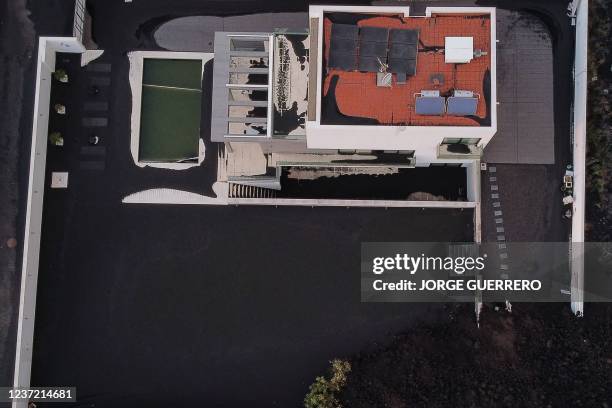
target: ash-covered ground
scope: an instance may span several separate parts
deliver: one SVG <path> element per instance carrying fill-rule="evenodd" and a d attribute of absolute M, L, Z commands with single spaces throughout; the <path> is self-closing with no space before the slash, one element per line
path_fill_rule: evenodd
<path fill-rule="evenodd" d="M 547 407 L 609 407 L 612 402 L 612 305 L 588 305 L 585 318 L 576 318 L 565 304 L 516 304 L 509 314 L 502 305 L 497 311 L 494 306 L 486 308 L 481 315 L 480 328 L 474 323 L 472 307 L 465 305 L 448 306 L 446 319 L 438 322 L 421 324 L 406 334 L 398 336 L 386 347 L 364 352 L 349 359 L 352 369 L 340 398 L 344 406 L 355 408 L 368 407 Z"/>

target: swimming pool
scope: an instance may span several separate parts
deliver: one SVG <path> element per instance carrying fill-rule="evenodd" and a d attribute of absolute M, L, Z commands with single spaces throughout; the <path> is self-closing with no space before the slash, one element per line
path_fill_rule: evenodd
<path fill-rule="evenodd" d="M 174 163 L 197 162 L 199 155 L 200 127 L 202 99 L 202 75 L 203 61 L 199 59 L 175 59 L 143 58 L 141 105 L 140 110 L 140 127 L 138 149 L 138 161 L 143 162 L 169 162 Z"/>

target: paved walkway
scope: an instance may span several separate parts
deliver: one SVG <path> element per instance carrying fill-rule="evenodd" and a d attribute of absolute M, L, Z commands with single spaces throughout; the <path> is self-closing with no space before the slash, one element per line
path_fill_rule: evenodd
<path fill-rule="evenodd" d="M 482 208 L 483 242 L 498 242 L 498 236 L 504 235 L 505 241 L 516 242 L 562 242 L 568 240 L 569 223 L 562 218 L 563 209 L 561 189 L 561 178 L 557 176 L 557 166 L 507 164 L 489 164 L 487 173 L 482 172 Z M 494 211 L 501 211 L 500 215 Z"/>
<path fill-rule="evenodd" d="M 81 169 L 95 171 L 104 171 L 105 167 L 106 153 L 105 139 L 110 136 L 107 131 L 109 116 L 108 112 L 109 106 L 111 78 L 110 76 L 112 65 L 106 62 L 92 62 L 86 66 L 86 82 L 89 87 L 88 92 L 88 96 L 82 106 L 81 114 L 82 116 L 82 138 L 98 137 L 99 141 L 97 145 L 92 145 L 87 141 L 81 141 L 88 144 L 81 143 L 79 154 L 80 161 L 79 164 Z"/>
<path fill-rule="evenodd" d="M 486 162 L 497 163 L 550 164 L 555 163 L 555 141 L 553 67 L 552 37 L 544 23 L 539 17 L 526 12 L 510 11 L 497 9 L 497 29 L 498 43 L 497 47 L 498 127 L 498 132 L 485 149 L 484 158 Z"/>
<path fill-rule="evenodd" d="M 497 177 L 497 168 L 489 165 L 487 173 L 482 176 L 486 178 L 483 183 L 487 185 L 490 192 L 490 200 L 486 200 L 487 204 L 487 208 L 483 208 L 483 212 L 485 217 L 489 218 L 493 216 L 495 240 L 499 259 L 499 267 L 502 279 L 508 279 L 507 271 L 509 270 L 508 261 L 509 263 L 506 239 L 506 231 L 504 225 L 503 211 L 500 196 L 499 185 Z M 490 230 L 489 237 L 493 234 L 493 230 Z"/>

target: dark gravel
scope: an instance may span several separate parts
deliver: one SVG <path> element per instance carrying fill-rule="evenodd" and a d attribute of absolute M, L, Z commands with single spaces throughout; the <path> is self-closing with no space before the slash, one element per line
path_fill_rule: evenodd
<path fill-rule="evenodd" d="M 378 406 L 399 407 L 608 407 L 612 398 L 612 306 L 590 307 L 585 318 L 580 319 L 573 316 L 566 305 L 559 304 L 515 305 L 512 312 L 485 310 L 481 316 L 480 329 L 474 324 L 472 310 L 468 305 L 449 308 L 447 318 L 439 322 L 420 325 L 418 329 L 397 338 L 390 346 L 368 353 L 359 354 L 350 359 L 352 370 L 341 396 L 344 406 L 355 408 Z"/>

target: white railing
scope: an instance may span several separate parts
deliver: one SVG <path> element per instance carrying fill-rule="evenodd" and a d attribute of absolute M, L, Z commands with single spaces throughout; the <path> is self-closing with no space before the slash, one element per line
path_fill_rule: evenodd
<path fill-rule="evenodd" d="M 75 5 L 73 23 L 73 37 L 77 38 L 82 44 L 83 40 L 84 28 L 85 24 L 86 4 L 86 0 L 76 0 Z"/>

